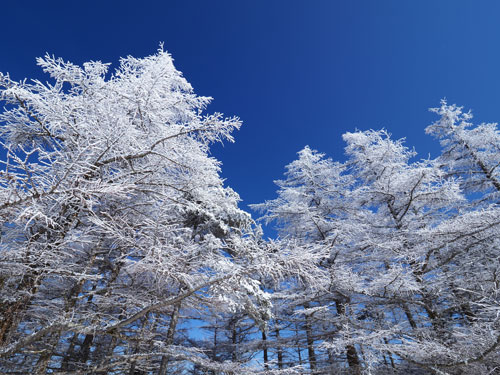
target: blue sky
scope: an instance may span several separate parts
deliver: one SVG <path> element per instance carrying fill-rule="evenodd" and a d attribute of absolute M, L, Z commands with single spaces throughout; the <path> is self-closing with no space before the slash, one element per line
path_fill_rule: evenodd
<path fill-rule="evenodd" d="M 102 1 L 29 1 L 2 1 L 0 31 L 0 72 L 10 72 L 14 79 L 41 77 L 34 58 L 48 52 L 77 64 L 92 59 L 116 63 L 119 57 L 130 54 L 139 57 L 154 53 L 160 41 L 173 56 L 177 67 L 193 85 L 197 94 L 215 97 L 209 110 L 239 116 L 245 124 L 236 135 L 236 143 L 214 148 L 214 155 L 223 162 L 223 178 L 243 197 L 243 206 L 275 197 L 273 180 L 282 177 L 284 166 L 293 160 L 300 149 L 307 144 L 339 161 L 344 158 L 341 136 L 345 131 L 386 128 L 397 138 L 406 137 L 408 145 L 417 149 L 419 156 L 436 155 L 439 149 L 438 143 L 424 134 L 424 128 L 435 119 L 426 109 L 438 105 L 441 98 L 472 109 L 477 121 L 493 122 L 500 119 L 500 1 L 427 0 L 409 1 L 266 0 Z"/>

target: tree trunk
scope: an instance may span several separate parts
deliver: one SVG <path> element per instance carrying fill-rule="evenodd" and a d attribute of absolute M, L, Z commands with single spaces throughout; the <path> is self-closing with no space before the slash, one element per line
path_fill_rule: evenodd
<path fill-rule="evenodd" d="M 268 360 L 267 336 L 264 330 L 261 331 L 262 336 L 262 340 L 263 346 L 262 344 L 263 356 L 264 366 L 267 371 L 269 369 Z"/>
<path fill-rule="evenodd" d="M 361 373 L 359 357 L 358 356 L 357 351 L 354 345 L 346 345 L 346 353 L 348 365 L 352 372 L 352 373 L 357 375 Z M 346 313 L 345 303 L 339 300 L 335 300 L 336 309 L 339 315 L 345 315 Z"/>
<path fill-rule="evenodd" d="M 305 318 L 305 326 L 306 338 L 308 354 L 309 364 L 311 371 L 315 371 L 317 363 L 316 355 L 314 347 L 314 342 L 311 324 L 310 321 L 310 317 L 306 313 Z M 304 304 L 305 309 L 309 308 L 309 304 Z"/>
<path fill-rule="evenodd" d="M 276 325 L 275 332 L 277 344 L 277 351 L 278 369 L 283 369 L 283 354 L 281 346 L 279 343 L 280 337 L 280 333 L 278 324 L 279 324 L 277 320 L 275 323 Z"/>
<path fill-rule="evenodd" d="M 165 343 L 166 347 L 167 347 L 173 344 L 175 332 L 178 320 L 180 307 L 181 307 L 181 302 L 175 304 L 171 317 L 168 332 L 167 330 L 167 335 Z M 158 375 L 166 375 L 167 373 L 169 358 L 166 354 L 162 358 L 159 370 Z"/>

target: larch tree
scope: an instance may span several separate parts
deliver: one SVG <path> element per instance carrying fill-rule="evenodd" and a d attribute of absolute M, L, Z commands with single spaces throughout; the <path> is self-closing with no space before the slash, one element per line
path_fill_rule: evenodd
<path fill-rule="evenodd" d="M 353 373 L 361 372 L 357 351 L 354 345 L 346 344 L 344 349 L 333 355 L 332 351 L 321 345 L 327 338 L 339 333 L 338 323 L 351 313 L 350 305 L 353 287 L 359 281 L 356 275 L 351 272 L 351 255 L 345 245 L 351 242 L 349 225 L 352 223 L 347 219 L 358 214 L 352 195 L 355 180 L 346 171 L 346 166 L 326 158 L 315 150 L 306 147 L 298 153 L 298 159 L 286 166 L 286 179 L 275 181 L 279 188 L 277 199 L 253 206 L 265 213 L 262 219 L 268 222 L 276 221 L 283 249 L 292 249 L 308 256 L 310 260 L 315 260 L 317 277 L 308 277 L 298 274 L 279 293 L 288 300 L 279 316 L 280 322 L 296 326 L 296 333 L 300 338 L 299 353 L 303 350 L 308 366 L 312 372 L 326 373 L 340 370 L 339 363 L 347 363 Z"/>
<path fill-rule="evenodd" d="M 417 154 L 403 145 L 403 140 L 393 141 L 385 130 L 345 133 L 347 160 L 341 164 L 333 162 L 307 147 L 299 153 L 299 158 L 287 167 L 286 179 L 278 182 L 278 198 L 255 207 L 264 211 L 263 220 L 277 222 L 283 248 L 300 247 L 304 253 L 322 253 L 315 265 L 328 273 L 322 284 L 314 280 L 314 290 L 288 283 L 282 293 L 289 292 L 289 304 L 295 307 L 279 317 L 283 320 L 304 316 L 299 333 L 311 373 L 330 373 L 336 364 L 350 373 L 418 373 L 457 374 L 465 372 L 489 373 L 497 367 L 496 354 L 500 339 L 498 323 L 498 247 L 500 218 L 495 185 L 498 154 L 493 151 L 500 145 L 495 125 L 490 124 L 466 131 L 470 124 L 455 125 L 450 119 L 459 115 L 457 107 L 444 105 L 438 112 L 443 117 L 427 130 L 442 138 L 445 151 L 437 160 L 411 161 Z"/>
<path fill-rule="evenodd" d="M 1 221 L 0 266 L 0 373 L 147 374 L 165 374 L 197 368 L 218 372 L 244 373 L 241 362 L 219 363 L 178 333 L 206 311 L 227 311 L 265 316 L 268 309 L 268 295 L 262 291 L 258 280 L 263 272 L 268 276 L 280 269 L 256 242 L 255 227 L 249 215 L 238 208 L 239 195 L 222 183 L 219 162 L 208 154 L 212 142 L 232 141 L 231 132 L 241 126 L 238 119 L 203 113 L 211 98 L 196 96 L 191 86 L 175 68 L 170 55 L 161 48 L 155 55 L 144 58 L 124 57 L 113 73 L 107 63 L 91 62 L 78 66 L 50 56 L 38 59 L 38 65 L 50 76 L 51 82 L 28 81 L 15 82 L 7 75 L 0 75 L 0 98 L 5 107 L 0 116 L 0 137 L 4 155 L 0 172 L 0 215 Z"/>

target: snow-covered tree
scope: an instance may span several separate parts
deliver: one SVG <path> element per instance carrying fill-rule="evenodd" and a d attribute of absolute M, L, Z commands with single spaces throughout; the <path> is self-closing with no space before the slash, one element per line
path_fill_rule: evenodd
<path fill-rule="evenodd" d="M 498 169 L 500 162 L 500 134 L 495 123 L 483 123 L 475 127 L 471 124 L 472 116 L 471 112 L 464 113 L 463 108 L 455 105 L 448 105 L 444 99 L 439 108 L 432 108 L 431 111 L 439 115 L 440 119 L 426 128 L 426 132 L 439 139 L 443 148 L 443 152 L 439 159 L 443 163 L 443 167 L 450 173 L 461 178 L 462 185 L 466 193 L 481 193 L 481 199 L 498 203 L 498 195 L 500 191 L 500 173 Z"/>
<path fill-rule="evenodd" d="M 283 312 L 280 319 L 302 316 L 308 324 L 301 334 L 309 352 L 309 370 L 318 373 L 328 373 L 334 364 L 340 362 L 353 373 L 418 372 L 439 374 L 468 372 L 487 373 L 498 365 L 494 354 L 500 341 L 498 322 L 498 248 L 500 213 L 496 203 L 491 203 L 494 196 L 494 148 L 500 145 L 493 136 L 489 145 L 469 139 L 468 157 L 455 157 L 463 166 L 459 173 L 453 160 L 447 159 L 447 152 L 436 160 L 411 161 L 417 154 L 405 147 L 402 140 L 393 141 L 385 130 L 345 133 L 347 159 L 344 164 L 335 163 L 307 147 L 299 153 L 299 158 L 287 167 L 286 180 L 278 181 L 278 199 L 255 206 L 265 212 L 263 219 L 277 222 L 284 249 L 297 246 L 306 254 L 322 253 L 315 264 L 329 274 L 322 282 L 313 281 L 314 289 L 289 283 L 281 293 L 291 292 L 288 303 L 294 313 Z M 471 191 L 482 195 L 481 205 L 467 197 Z M 481 180 L 483 189 L 469 190 Z M 493 125 L 487 125 L 483 130 L 491 135 Z"/>
<path fill-rule="evenodd" d="M 0 75 L 0 97 L 5 107 L 0 116 L 0 137 L 4 155 L 0 172 L 0 215 L 1 221 L 0 266 L 0 373 L 93 373 L 167 374 L 172 366 L 229 371 L 238 364 L 222 365 L 213 361 L 202 351 L 178 338 L 178 331 L 207 311 L 215 309 L 265 315 L 268 308 L 267 295 L 261 290 L 258 279 L 262 265 L 278 271 L 264 260 L 264 250 L 255 244 L 251 217 L 237 207 L 239 196 L 224 184 L 219 175 L 220 163 L 208 154 L 212 142 L 232 141 L 231 133 L 241 125 L 237 118 L 225 118 L 220 114 L 203 114 L 211 98 L 196 96 L 191 86 L 175 68 L 169 54 L 160 49 L 155 55 L 140 59 L 129 57 L 122 59 L 118 68 L 110 73 L 108 63 L 89 62 L 80 67 L 50 56 L 38 59 L 38 63 L 50 77 L 50 82 L 28 81 L 15 82 L 7 75 Z"/>
<path fill-rule="evenodd" d="M 500 220 L 499 193 L 500 137 L 496 124 L 471 125 L 471 114 L 445 102 L 435 111 L 441 118 L 426 129 L 443 143 L 443 154 L 432 160 L 415 160 L 417 154 L 383 130 L 346 133 L 346 161 L 337 163 L 306 146 L 286 168 L 285 179 L 277 181 L 278 198 L 254 206 L 263 213 L 262 221 L 276 224 L 280 238 L 266 241 L 250 215 L 238 208 L 239 196 L 220 179 L 220 163 L 208 153 L 213 142 L 233 141 L 231 133 L 241 125 L 239 120 L 205 112 L 211 98 L 199 97 L 175 67 L 169 54 L 162 49 L 147 58 L 125 57 L 114 71 L 99 61 L 78 66 L 47 55 L 37 62 L 49 76 L 49 82 L 12 80 L 8 75 L 0 75 L 0 149 L 0 373 L 11 374 L 260 374 L 494 373 L 499 368 L 500 340 Z"/>

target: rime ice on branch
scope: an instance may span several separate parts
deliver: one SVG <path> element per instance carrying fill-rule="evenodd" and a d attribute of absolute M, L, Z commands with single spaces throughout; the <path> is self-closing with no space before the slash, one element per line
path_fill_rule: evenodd
<path fill-rule="evenodd" d="M 110 72 L 108 63 L 89 62 L 80 67 L 48 55 L 36 61 L 50 77 L 49 83 L 10 80 L 8 75 L 0 75 L 0 98 L 6 107 L 0 115 L 0 136 L 4 154 L 0 171 L 0 215 L 2 222 L 0 257 L 0 373 L 152 373 L 162 375 L 193 368 L 242 373 L 243 356 L 235 352 L 232 363 L 224 363 L 216 356 L 210 356 L 200 335 L 186 330 L 210 315 L 239 314 L 263 325 L 269 309 L 268 295 L 261 289 L 259 278 L 264 271 L 267 277 L 280 270 L 266 254 L 266 249 L 256 245 L 255 227 L 249 215 L 237 207 L 239 196 L 224 184 L 219 175 L 220 164 L 207 153 L 212 142 L 232 141 L 232 131 L 240 127 L 239 119 L 203 113 L 211 98 L 196 96 L 191 86 L 175 68 L 169 54 L 160 49 L 155 55 L 140 59 L 132 57 L 123 58 L 116 70 Z"/>
<path fill-rule="evenodd" d="M 250 215 L 238 208 L 239 196 L 220 179 L 220 163 L 208 154 L 212 142 L 233 141 L 231 133 L 241 125 L 239 119 L 204 113 L 211 99 L 197 96 L 162 48 L 155 55 L 140 59 L 126 57 L 112 73 L 108 64 L 89 62 L 80 67 L 50 56 L 37 60 L 51 82 L 16 82 L 0 74 L 0 99 L 5 107 L 0 115 L 0 139 L 3 155 L 0 170 L 0 373 L 5 374 L 34 373 L 39 374 L 230 375 L 243 374 L 489 374 L 499 369 L 500 339 L 500 221 L 499 194 L 500 136 L 495 124 L 471 125 L 471 115 L 445 102 L 435 111 L 441 118 L 426 129 L 443 144 L 443 154 L 434 160 L 414 160 L 417 154 L 383 130 L 345 133 L 347 161 L 339 164 L 308 147 L 299 152 L 298 159 L 288 165 L 284 180 L 278 180 L 278 198 L 254 206 L 264 213 L 262 220 L 278 224 L 279 239 L 266 241 Z"/>

